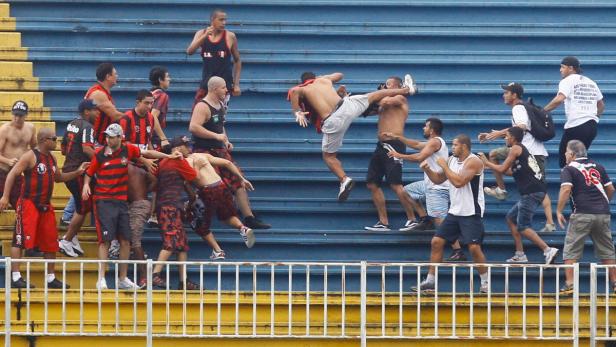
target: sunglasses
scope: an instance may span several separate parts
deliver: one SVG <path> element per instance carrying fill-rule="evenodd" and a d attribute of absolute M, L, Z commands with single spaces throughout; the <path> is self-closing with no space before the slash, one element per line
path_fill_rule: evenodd
<path fill-rule="evenodd" d="M 58 136 L 57 138 L 57 136 L 52 136 L 54 137 L 48 137 L 45 139 L 50 140 L 57 141 Z"/>

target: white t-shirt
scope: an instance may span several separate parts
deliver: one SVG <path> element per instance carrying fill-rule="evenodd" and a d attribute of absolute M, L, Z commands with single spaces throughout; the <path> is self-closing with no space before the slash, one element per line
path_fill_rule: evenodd
<path fill-rule="evenodd" d="M 597 101 L 602 100 L 603 96 L 596 83 L 587 77 L 577 74 L 572 74 L 561 80 L 558 92 L 563 94 L 566 98 L 564 102 L 566 117 L 567 120 L 564 126 L 565 130 L 582 124 L 590 120 L 599 121 L 597 114 Z"/>
<path fill-rule="evenodd" d="M 442 172 L 442 169 L 437 163 L 438 158 L 442 158 L 446 160 L 449 158 L 448 148 L 444 140 L 440 137 L 436 137 L 441 143 L 441 148 L 426 159 L 429 166 L 432 171 L 438 173 Z M 445 190 L 449 189 L 449 181 L 447 180 L 440 184 L 436 184 L 432 182 L 428 176 L 424 172 L 424 179 L 427 189 L 440 189 Z"/>
<path fill-rule="evenodd" d="M 533 156 L 538 155 L 547 157 L 548 153 L 542 141 L 536 140 L 530 132 L 531 128 L 531 124 L 526 108 L 522 105 L 515 105 L 512 109 L 512 126 L 520 125 L 524 125 L 528 131 L 525 131 L 522 143 Z"/>

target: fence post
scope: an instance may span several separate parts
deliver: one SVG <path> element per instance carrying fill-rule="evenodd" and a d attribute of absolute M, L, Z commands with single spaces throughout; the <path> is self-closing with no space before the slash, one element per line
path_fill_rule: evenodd
<path fill-rule="evenodd" d="M 597 293 L 597 270 L 596 263 L 591 263 L 590 266 L 590 320 L 591 324 L 590 331 L 590 347 L 596 347 L 596 340 L 595 342 L 597 331 L 597 299 L 596 301 Z"/>
<path fill-rule="evenodd" d="M 152 325 L 153 317 L 152 319 L 153 312 L 152 303 L 153 299 L 152 286 L 152 276 L 153 264 L 151 259 L 147 259 L 146 269 L 147 277 L 147 292 L 146 303 L 147 309 L 146 307 L 147 312 L 146 333 L 146 347 L 152 347 L 153 342 L 152 333 L 153 335 L 152 329 Z"/>
<path fill-rule="evenodd" d="M 5 260 L 5 346 L 10 346 L 11 344 L 11 291 L 12 272 L 11 269 L 11 258 L 9 256 Z"/>
<path fill-rule="evenodd" d="M 579 347 L 579 295 L 580 291 L 579 270 L 579 263 L 574 263 L 574 281 L 573 314 L 573 323 L 574 327 L 573 332 L 573 347 Z"/>
<path fill-rule="evenodd" d="M 360 272 L 361 270 L 360 283 L 361 298 L 360 303 L 360 331 L 361 347 L 366 347 L 367 343 L 366 334 L 367 334 L 366 329 L 366 305 L 367 295 L 366 290 L 367 284 L 367 261 L 361 261 L 361 265 Z"/>

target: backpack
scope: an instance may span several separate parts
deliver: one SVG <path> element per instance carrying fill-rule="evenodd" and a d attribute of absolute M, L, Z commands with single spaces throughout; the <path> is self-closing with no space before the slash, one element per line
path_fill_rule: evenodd
<path fill-rule="evenodd" d="M 529 131 L 536 140 L 543 142 L 550 140 L 555 137 L 555 129 L 553 119 L 549 113 L 544 111 L 541 107 L 535 105 L 532 98 L 528 98 L 527 102 L 523 102 L 523 106 L 524 106 L 527 112 L 531 125 L 531 130 Z"/>

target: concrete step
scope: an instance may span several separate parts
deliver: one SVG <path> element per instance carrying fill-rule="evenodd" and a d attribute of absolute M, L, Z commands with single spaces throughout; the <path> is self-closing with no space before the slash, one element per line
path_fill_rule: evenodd
<path fill-rule="evenodd" d="M 28 49 L 20 47 L 0 47 L 0 60 L 7 61 L 23 61 L 27 60 L 28 56 Z"/>
<path fill-rule="evenodd" d="M 0 105 L 11 107 L 15 101 L 19 100 L 23 100 L 27 103 L 29 107 L 39 108 L 43 106 L 43 92 L 32 92 L 34 91 L 24 92 L 0 91 Z M 0 43 L 2 41 L 0 35 Z"/>
<path fill-rule="evenodd" d="M 0 47 L 21 47 L 21 33 L 13 32 L 0 32 Z"/>

